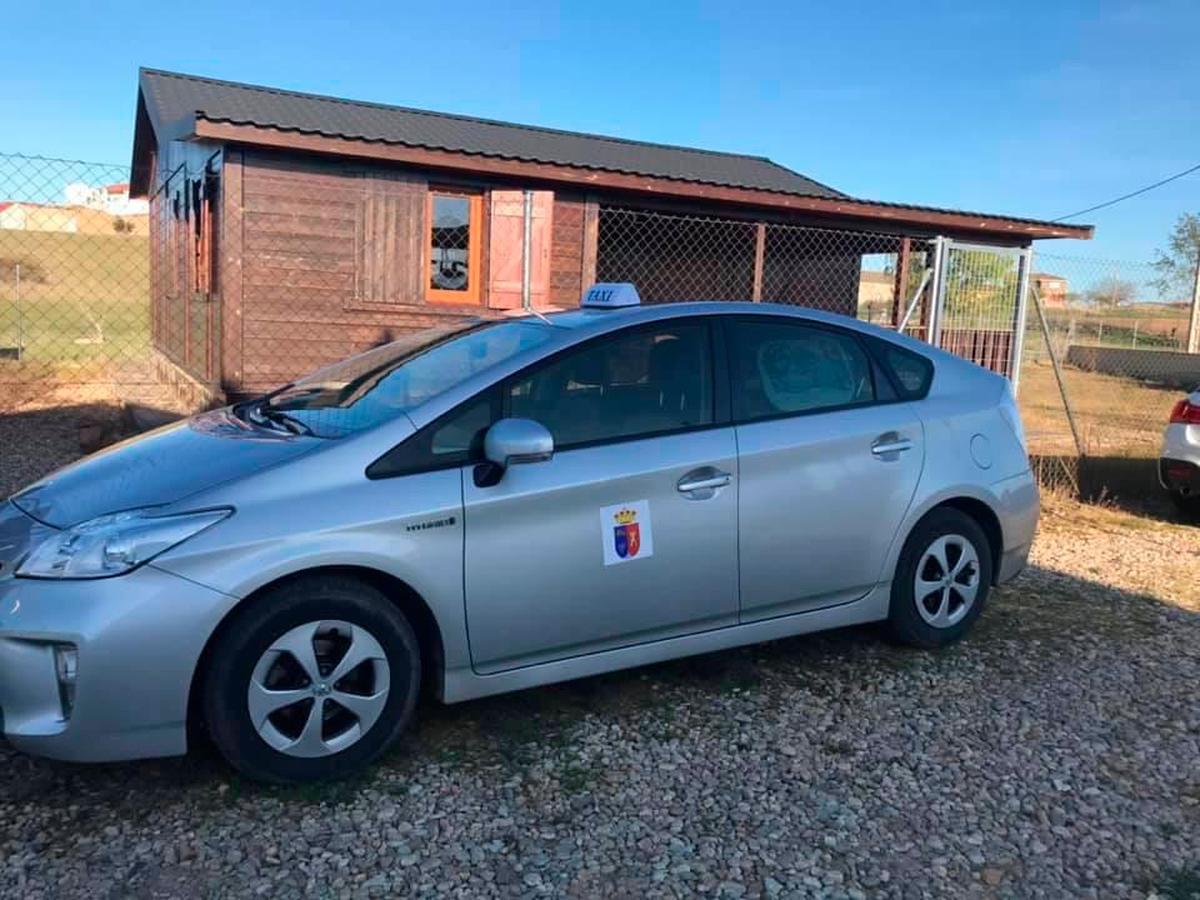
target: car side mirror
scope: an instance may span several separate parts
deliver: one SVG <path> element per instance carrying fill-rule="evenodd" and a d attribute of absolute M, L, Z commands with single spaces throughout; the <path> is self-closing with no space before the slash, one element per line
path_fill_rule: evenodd
<path fill-rule="evenodd" d="M 554 454 L 554 442 L 551 433 L 540 423 L 530 419 L 506 418 L 495 422 L 487 431 L 484 440 L 484 456 L 487 461 L 476 468 L 474 477 L 477 487 L 496 485 L 509 466 L 549 460 Z"/>

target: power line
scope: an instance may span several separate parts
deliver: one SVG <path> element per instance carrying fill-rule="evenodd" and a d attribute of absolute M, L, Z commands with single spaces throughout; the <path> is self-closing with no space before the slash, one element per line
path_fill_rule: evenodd
<path fill-rule="evenodd" d="M 1069 219 L 1111 206 L 1159 187 L 1200 170 L 1200 162 L 1190 168 L 1134 191 L 1110 200 L 1052 220 L 1058 222 Z"/>

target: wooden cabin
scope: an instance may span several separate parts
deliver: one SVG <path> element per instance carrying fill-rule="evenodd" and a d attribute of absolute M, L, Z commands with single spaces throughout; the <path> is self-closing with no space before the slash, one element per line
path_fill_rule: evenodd
<path fill-rule="evenodd" d="M 198 402 L 265 390 L 318 367 L 411 331 L 471 317 L 500 315 L 529 306 L 544 309 L 575 306 L 586 286 L 597 280 L 634 281 L 646 303 L 690 299 L 746 299 L 788 302 L 856 315 L 863 271 L 872 267 L 894 277 L 893 317 L 898 320 L 937 235 L 1004 247 L 1027 246 L 1033 239 L 1090 236 L 1086 227 L 856 199 L 761 157 L 660 145 L 286 91 L 146 69 L 140 73 L 130 195 L 149 199 L 153 342 L 160 374 L 194 391 Z"/>

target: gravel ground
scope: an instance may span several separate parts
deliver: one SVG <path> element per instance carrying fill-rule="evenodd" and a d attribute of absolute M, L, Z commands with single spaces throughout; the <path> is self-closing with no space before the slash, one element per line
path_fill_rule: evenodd
<path fill-rule="evenodd" d="M 265 789 L 240 781 L 203 749 L 181 760 L 87 767 L 53 764 L 0 749 L 0 894 L 17 897 L 434 896 L 828 896 L 832 897 L 1185 896 L 1200 889 L 1200 585 L 1200 530 L 1051 500 L 1029 572 L 994 596 L 971 640 L 936 655 L 892 647 L 870 628 L 790 640 L 446 708 L 425 702 L 418 730 L 368 775 L 351 781 L 292 790 Z"/>

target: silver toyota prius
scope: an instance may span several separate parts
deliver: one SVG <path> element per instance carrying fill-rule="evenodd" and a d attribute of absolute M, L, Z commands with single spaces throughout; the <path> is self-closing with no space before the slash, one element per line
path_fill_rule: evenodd
<path fill-rule="evenodd" d="M 705 302 L 642 306 L 631 285 L 597 285 L 576 311 L 464 323 L 386 344 L 248 402 L 200 415 L 105 450 L 31 485 L 0 506 L 0 714 L 6 739 L 23 751 L 71 761 L 100 761 L 181 754 L 205 732 L 231 765 L 254 779 L 292 783 L 350 773 L 388 749 L 410 723 L 422 686 L 447 703 L 823 629 L 884 620 L 896 639 L 931 649 L 962 638 L 982 612 L 990 586 L 1014 577 L 1025 565 L 1040 510 L 1010 385 L 1001 377 L 919 342 L 848 318 L 770 304 Z"/>

